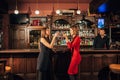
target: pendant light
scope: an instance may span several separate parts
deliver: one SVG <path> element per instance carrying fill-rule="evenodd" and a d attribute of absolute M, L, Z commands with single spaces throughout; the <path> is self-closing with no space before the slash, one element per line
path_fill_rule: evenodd
<path fill-rule="evenodd" d="M 56 11 L 56 14 L 60 14 L 61 12 L 58 8 Z M 57 3 L 59 9 L 59 1 L 57 0 L 58 5 Z"/>
<path fill-rule="evenodd" d="M 54 4 L 54 0 L 53 1 L 52 6 L 52 10 L 51 14 L 53 15 L 57 14 L 55 13 Z"/>
<path fill-rule="evenodd" d="M 30 16 L 32 13 L 30 5 L 30 2 L 28 8 L 27 12 Z"/>
<path fill-rule="evenodd" d="M 56 14 L 60 14 L 60 10 L 56 10 Z"/>
<path fill-rule="evenodd" d="M 16 1 L 16 9 L 14 10 L 14 14 L 19 14 L 19 12 L 17 8 L 17 0 Z"/>
<path fill-rule="evenodd" d="M 37 2 L 36 6 L 37 10 L 36 8 L 35 13 L 36 15 L 40 14 L 40 11 L 38 9 L 38 0 L 36 0 L 36 4 Z"/>
<path fill-rule="evenodd" d="M 81 12 L 79 8 L 79 0 L 78 1 L 77 8 L 77 12 L 75 13 L 80 14 Z"/>
<path fill-rule="evenodd" d="M 37 15 L 41 12 L 38 10 L 39 9 L 35 10 L 35 14 Z"/>

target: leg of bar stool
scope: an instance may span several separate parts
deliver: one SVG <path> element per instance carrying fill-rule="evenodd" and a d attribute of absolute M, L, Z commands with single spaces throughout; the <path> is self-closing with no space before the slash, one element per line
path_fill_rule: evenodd
<path fill-rule="evenodd" d="M 111 80 L 111 69 L 109 72 L 109 80 Z"/>

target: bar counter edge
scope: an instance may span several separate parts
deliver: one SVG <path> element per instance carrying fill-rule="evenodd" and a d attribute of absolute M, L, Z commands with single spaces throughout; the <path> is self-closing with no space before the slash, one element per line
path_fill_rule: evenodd
<path fill-rule="evenodd" d="M 41 51 L 38 49 L 10 49 L 6 50 L 0 50 L 0 53 L 39 53 Z M 83 53 L 84 52 L 111 52 L 109 53 L 113 52 L 111 53 L 116 52 L 120 52 L 120 50 L 110 50 L 112 49 L 108 50 L 101 50 L 87 49 L 82 49 L 79 51 Z"/>

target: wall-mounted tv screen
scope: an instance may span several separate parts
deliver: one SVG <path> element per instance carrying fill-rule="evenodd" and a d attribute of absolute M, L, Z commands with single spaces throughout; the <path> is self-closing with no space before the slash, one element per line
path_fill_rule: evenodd
<path fill-rule="evenodd" d="M 10 19 L 10 24 L 24 24 L 29 23 L 29 14 L 16 14 L 18 15 L 14 14 L 11 14 L 9 15 Z"/>
<path fill-rule="evenodd" d="M 98 23 L 97 21 L 98 28 L 104 28 L 105 24 L 105 19 L 103 18 L 98 18 Z"/>

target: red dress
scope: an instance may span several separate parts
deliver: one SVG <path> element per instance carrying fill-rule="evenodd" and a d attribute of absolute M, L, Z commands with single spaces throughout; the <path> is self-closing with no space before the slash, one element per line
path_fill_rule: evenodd
<path fill-rule="evenodd" d="M 79 63 L 81 62 L 80 48 L 80 38 L 81 37 L 78 36 L 74 37 L 74 38 L 72 42 L 67 42 L 67 45 L 70 50 L 71 48 L 72 52 L 72 55 L 70 63 L 68 70 L 68 74 L 71 75 L 79 73 L 78 72 Z M 73 49 L 74 50 L 72 50 L 72 49 Z"/>

